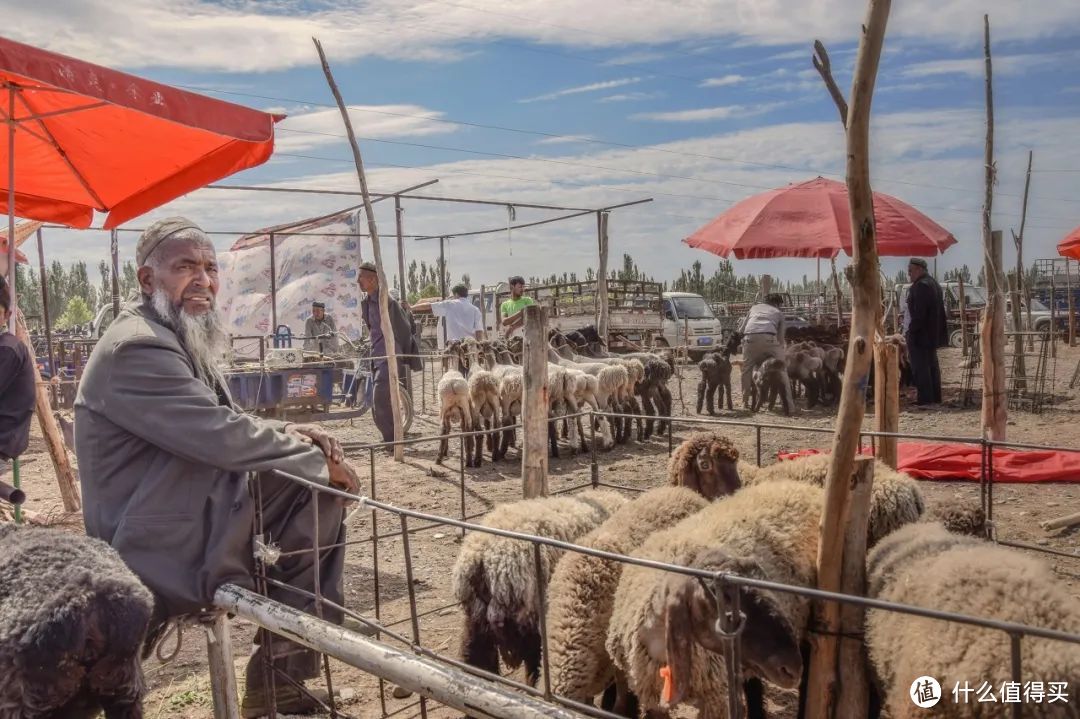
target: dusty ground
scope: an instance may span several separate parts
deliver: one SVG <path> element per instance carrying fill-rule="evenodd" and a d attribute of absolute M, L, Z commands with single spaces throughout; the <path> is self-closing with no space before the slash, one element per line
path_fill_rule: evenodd
<path fill-rule="evenodd" d="M 1074 532 L 1052 537 L 1039 528 L 1038 521 L 1080 511 L 1080 484 L 1046 484 L 1038 485 L 1000 485 L 995 490 L 995 516 L 1000 537 L 1023 541 L 1078 555 L 1078 560 L 1048 555 L 1066 584 L 1080 594 L 1080 542 Z M 444 527 L 415 533 L 411 538 L 416 605 L 422 614 L 418 631 L 424 647 L 454 656 L 459 617 L 449 592 L 449 571 L 458 550 L 458 533 Z M 452 517 L 461 516 L 457 449 L 441 467 L 435 466 L 436 442 L 410 447 L 403 467 L 378 454 L 374 460 L 377 497 L 400 506 Z M 145 715 L 149 718 L 198 719 L 212 717 L 204 638 L 188 631 L 178 658 L 165 666 L 152 659 L 146 666 L 149 689 Z M 1067 386 L 1080 357 L 1080 349 L 1062 348 L 1055 365 L 1056 404 L 1039 415 L 1012 411 L 1009 426 L 1010 440 L 1080 448 L 1080 399 Z M 961 374 L 959 349 L 941 352 L 946 406 L 933 412 L 902 410 L 900 430 L 942 436 L 979 434 L 979 409 L 958 407 Z M 668 446 L 666 438 L 654 438 L 642 444 L 629 444 L 599 455 L 602 481 L 637 487 L 650 487 L 664 482 Z M 379 543 L 380 616 L 385 624 L 404 634 L 409 634 L 409 601 L 401 537 L 392 535 Z M 486 512 L 496 504 L 521 497 L 519 457 L 513 449 L 507 461 L 465 472 L 465 512 L 470 515 Z M 834 419 L 827 411 L 802 409 L 796 417 L 784 418 L 781 414 L 761 415 L 762 420 L 791 426 L 792 430 L 767 430 L 762 433 L 762 461 L 773 462 L 778 451 L 806 447 L 827 447 L 832 436 L 799 430 L 831 427 Z M 23 484 L 30 498 L 26 507 L 42 515 L 55 515 L 61 508 L 48 457 L 35 427 L 35 435 L 24 464 Z M 344 691 L 343 711 L 353 717 L 381 717 L 378 683 L 373 677 L 333 662 L 334 689 Z M 346 573 L 347 606 L 365 616 L 374 617 L 373 562 L 370 541 L 349 548 Z M 564 453 L 551 463 L 549 487 L 552 492 L 589 481 L 589 456 Z M 946 503 L 978 504 L 978 485 L 960 482 L 924 482 L 921 486 L 931 508 Z M 372 441 L 375 433 L 369 415 L 360 419 L 328 423 L 343 441 Z M 684 370 L 681 385 L 685 408 L 673 382 L 676 415 L 693 415 L 698 371 L 695 366 Z M 242 671 L 253 633 L 251 625 L 234 620 L 233 627 L 238 670 Z M 439 430 L 433 418 L 435 400 L 427 397 L 427 414 L 418 416 L 410 436 L 432 436 Z M 385 711 L 407 717 L 420 716 L 416 698 L 393 699 L 387 689 Z M 363 511 L 349 520 L 350 539 L 360 540 L 371 535 L 371 513 Z M 757 451 L 753 429 L 731 428 L 730 434 L 749 459 Z M 381 515 L 378 521 L 381 534 L 401 531 L 397 516 Z M 352 454 L 368 482 L 369 453 Z M 745 420 L 752 415 L 738 408 L 723 416 Z M 430 707 L 432 716 L 457 716 L 448 709 Z M 676 425 L 675 441 L 693 429 L 687 425 Z M 736 379 L 735 408 L 742 406 Z"/>

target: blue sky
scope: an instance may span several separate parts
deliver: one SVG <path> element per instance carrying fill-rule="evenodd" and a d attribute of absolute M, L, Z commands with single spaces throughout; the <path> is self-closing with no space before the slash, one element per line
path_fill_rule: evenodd
<path fill-rule="evenodd" d="M 373 190 L 389 191 L 439 178 L 429 194 L 593 207 L 653 197 L 650 205 L 619 211 L 611 219 L 611 253 L 629 252 L 656 279 L 670 279 L 697 258 L 710 273 L 718 258 L 682 246 L 680 240 L 736 201 L 762 190 L 823 174 L 842 179 L 845 146 L 836 111 L 809 59 L 814 38 L 827 43 L 840 87 L 848 94 L 857 36 L 866 5 L 860 0 L 691 0 L 679 3 L 636 0 L 375 0 L 368 2 L 132 0 L 122 4 L 103 0 L 7 1 L 3 35 L 255 107 L 286 112 L 273 160 L 228 180 L 234 183 L 342 189 L 358 188 L 341 124 L 309 38 L 320 36 L 357 127 Z M 979 263 L 984 123 L 982 15 L 989 12 L 993 35 L 998 183 L 995 198 L 995 227 L 1017 227 L 1027 149 L 1035 154 L 1025 256 L 1051 257 L 1054 244 L 1080 221 L 1080 77 L 1080 4 L 1072 0 L 907 0 L 894 4 L 874 104 L 871 159 L 875 190 L 899 196 L 954 232 L 960 242 L 939 261 L 939 267 Z M 595 261 L 595 220 L 586 218 L 514 233 L 512 247 L 504 234 L 450 242 L 451 271 L 487 283 L 514 273 L 582 272 Z M 138 226 L 164 214 L 186 214 L 210 229 L 247 230 L 317 215 L 351 203 L 340 198 L 202 190 L 131 223 Z M 406 205 L 406 232 L 443 234 L 500 226 L 508 220 L 505 209 L 412 202 Z M 108 252 L 104 234 L 51 231 L 47 236 L 49 256 L 98 261 Z M 814 275 L 811 261 L 738 262 L 738 272 Z M 432 260 L 436 243 L 408 243 L 407 257 Z M 394 215 L 386 202 L 377 212 L 382 234 L 391 235 Z M 519 223 L 553 214 L 521 209 Z M 135 235 L 123 236 L 122 253 L 132 256 Z M 885 265 L 890 274 L 904 264 L 894 259 Z"/>

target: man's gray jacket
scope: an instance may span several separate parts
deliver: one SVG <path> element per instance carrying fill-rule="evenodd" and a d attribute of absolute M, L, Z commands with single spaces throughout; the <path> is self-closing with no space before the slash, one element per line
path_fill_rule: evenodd
<path fill-rule="evenodd" d="M 161 323 L 146 302 L 128 304 L 94 348 L 81 381 L 75 405 L 75 439 L 83 496 L 83 512 L 87 533 L 110 543 L 156 596 L 167 616 L 188 613 L 210 604 L 216 587 L 228 581 L 251 588 L 253 565 L 251 537 L 255 507 L 248 485 L 249 473 L 279 470 L 326 485 L 329 480 L 325 459 L 320 449 L 283 433 L 284 423 L 258 419 L 236 410 L 225 386 L 218 394 L 195 376 L 194 365 L 173 331 Z"/>

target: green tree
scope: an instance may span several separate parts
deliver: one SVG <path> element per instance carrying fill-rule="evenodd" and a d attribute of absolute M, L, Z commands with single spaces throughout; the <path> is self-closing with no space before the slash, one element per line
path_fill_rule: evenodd
<path fill-rule="evenodd" d="M 66 329 L 90 322 L 94 318 L 91 310 L 84 299 L 80 296 L 74 296 L 68 302 L 64 311 L 56 322 L 56 326 L 60 329 Z"/>
<path fill-rule="evenodd" d="M 440 292 L 439 287 L 433 283 L 429 283 L 422 288 L 419 294 L 420 298 L 440 297 Z"/>

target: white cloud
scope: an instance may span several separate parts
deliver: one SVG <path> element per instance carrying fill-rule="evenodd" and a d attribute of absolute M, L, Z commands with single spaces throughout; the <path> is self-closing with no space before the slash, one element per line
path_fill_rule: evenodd
<path fill-rule="evenodd" d="M 705 79 L 699 86 L 705 88 L 714 87 L 721 87 L 739 84 L 747 80 L 744 76 L 736 74 L 730 74 L 720 77 Z"/>
<path fill-rule="evenodd" d="M 544 138 L 539 140 L 534 144 L 541 145 L 547 145 L 566 144 L 587 142 L 596 139 L 591 135 L 578 135 L 576 136 L 561 136 Z"/>
<path fill-rule="evenodd" d="M 965 58 L 959 59 L 940 60 L 917 63 L 902 69 L 902 75 L 915 78 L 957 74 L 972 77 L 983 77 L 985 73 L 985 61 L 981 58 Z M 1062 62 L 1072 53 L 1030 53 L 1026 54 L 1005 55 L 992 58 L 992 67 L 994 75 L 1020 75 L 1038 67 Z"/>
<path fill-rule="evenodd" d="M 529 98 L 521 99 L 516 102 L 520 103 L 530 103 L 551 100 L 566 96 L 612 89 L 638 83 L 643 79 L 639 77 L 632 77 L 614 80 L 598 82 L 564 89 Z"/>
<path fill-rule="evenodd" d="M 766 113 L 781 106 L 786 103 L 766 103 L 752 106 L 736 105 L 674 111 L 641 113 L 633 115 L 630 119 L 662 122 L 698 122 L 702 121 L 749 117 Z"/>
<path fill-rule="evenodd" d="M 385 138 L 425 136 L 453 132 L 458 128 L 453 124 L 435 121 L 444 113 L 413 105 L 389 105 L 371 106 L 351 105 L 348 110 L 357 136 Z M 285 152 L 294 152 L 318 146 L 344 141 L 344 128 L 339 109 L 329 108 L 292 114 L 277 126 L 279 133 L 275 149 Z"/>
<path fill-rule="evenodd" d="M 619 93 L 603 97 L 596 101 L 602 103 L 624 102 L 641 101 L 660 98 L 664 96 L 662 92 L 631 92 L 627 93 Z"/>
<path fill-rule="evenodd" d="M 618 66 L 644 64 L 656 62 L 665 59 L 667 56 L 663 53 L 656 51 L 639 51 L 619 55 L 604 62 L 603 65 L 608 66 Z"/>
<path fill-rule="evenodd" d="M 134 68 L 159 66 L 258 73 L 314 64 L 315 55 L 309 37 L 322 39 L 332 64 L 372 55 L 412 61 L 446 60 L 460 56 L 455 46 L 505 38 L 564 47 L 630 48 L 634 45 L 723 39 L 746 45 L 807 43 L 814 37 L 827 42 L 853 42 L 866 7 L 862 0 L 822 0 L 796 5 L 780 0 L 667 3 L 659 13 L 655 0 L 522 0 L 514 6 L 514 21 L 508 21 L 502 0 L 471 0 L 468 5 L 414 0 L 369 0 L 363 4 L 341 0 L 283 0 L 271 3 L 240 0 L 223 4 L 209 0 L 128 0 L 122 4 L 107 0 L 7 0 L 4 8 L 5 36 L 99 63 Z M 973 49 L 981 43 L 984 0 L 909 0 L 893 8 L 886 48 L 893 39 L 908 37 Z M 1025 2 L 995 2 L 992 11 L 994 42 L 1069 36 L 1080 23 L 1080 4 L 1072 0 L 1041 0 L 1035 12 Z M 611 32 L 594 32 L 593 27 L 618 29 Z"/>

